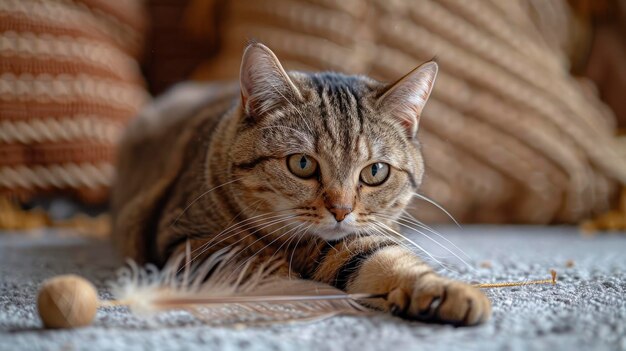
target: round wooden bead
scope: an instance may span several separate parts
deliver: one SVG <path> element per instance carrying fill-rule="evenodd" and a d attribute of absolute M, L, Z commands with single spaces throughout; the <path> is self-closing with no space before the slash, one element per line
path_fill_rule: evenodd
<path fill-rule="evenodd" d="M 45 327 L 50 328 L 72 328 L 85 326 L 90 324 L 95 316 L 99 302 L 97 292 L 95 288 L 90 282 L 83 278 L 76 275 L 62 275 L 44 281 L 39 291 L 37 303 L 38 311 Z"/>

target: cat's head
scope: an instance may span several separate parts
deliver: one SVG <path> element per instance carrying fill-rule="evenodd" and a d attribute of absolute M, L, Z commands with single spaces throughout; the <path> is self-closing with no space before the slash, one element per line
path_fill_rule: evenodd
<path fill-rule="evenodd" d="M 328 240 L 335 240 L 352 233 L 377 234 L 404 210 L 421 183 L 424 167 L 416 136 L 420 114 L 431 92 L 438 69 L 435 62 L 425 63 L 392 84 L 384 84 L 362 76 L 350 76 L 334 73 L 312 73 L 286 72 L 274 54 L 262 44 L 252 44 L 244 51 L 240 79 L 243 111 L 230 153 L 233 178 L 241 179 L 233 183 L 235 199 L 247 217 L 258 216 L 260 225 L 265 225 L 278 233 L 301 234 L 305 231 Z"/>

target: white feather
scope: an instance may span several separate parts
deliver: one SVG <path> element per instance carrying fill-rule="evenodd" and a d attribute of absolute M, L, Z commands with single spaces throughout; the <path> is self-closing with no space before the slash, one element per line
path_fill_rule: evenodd
<path fill-rule="evenodd" d="M 368 314 L 373 312 L 357 302 L 357 300 L 379 297 L 368 294 L 349 294 L 327 285 L 311 281 L 278 277 L 272 274 L 281 263 L 277 261 L 265 262 L 252 269 L 254 261 L 250 261 L 236 272 L 238 265 L 233 263 L 238 251 L 230 249 L 216 252 L 200 265 L 183 265 L 184 255 L 173 259 L 161 270 L 152 265 L 141 267 L 132 262 L 119 272 L 117 280 L 111 284 L 113 293 L 117 300 L 114 304 L 128 306 L 134 314 L 148 316 L 159 312 L 180 309 L 186 310 L 205 321 L 214 324 L 253 323 L 279 322 L 316 319 L 342 314 Z"/>

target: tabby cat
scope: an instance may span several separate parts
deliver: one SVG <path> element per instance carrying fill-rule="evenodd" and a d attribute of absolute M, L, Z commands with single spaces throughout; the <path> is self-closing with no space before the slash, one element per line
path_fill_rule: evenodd
<path fill-rule="evenodd" d="M 271 50 L 255 42 L 247 47 L 242 60 L 239 86 L 184 84 L 151 104 L 131 125 L 122 141 L 116 183 L 113 190 L 114 239 L 123 254 L 141 262 L 151 261 L 160 264 L 190 245 L 193 259 L 199 260 L 222 248 L 239 246 L 238 265 L 250 260 L 279 259 L 284 263 L 275 273 L 324 282 L 349 292 L 387 294 L 385 299 L 373 299 L 369 304 L 406 318 L 459 325 L 476 325 L 490 317 L 490 302 L 482 292 L 466 284 L 441 277 L 397 239 L 397 220 L 419 187 L 424 171 L 423 161 L 416 138 L 420 114 L 431 92 L 438 69 L 436 62 L 426 62 L 389 86 L 364 77 L 329 73 L 286 72 Z"/>

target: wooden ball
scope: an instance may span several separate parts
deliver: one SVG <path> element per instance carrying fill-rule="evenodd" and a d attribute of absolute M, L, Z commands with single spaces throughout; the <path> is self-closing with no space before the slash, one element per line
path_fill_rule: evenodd
<path fill-rule="evenodd" d="M 99 304 L 97 292 L 95 288 L 90 282 L 83 278 L 76 275 L 62 275 L 44 281 L 39 291 L 37 303 L 38 311 L 45 327 L 50 328 L 72 328 L 86 326 L 90 324 L 94 318 Z"/>

